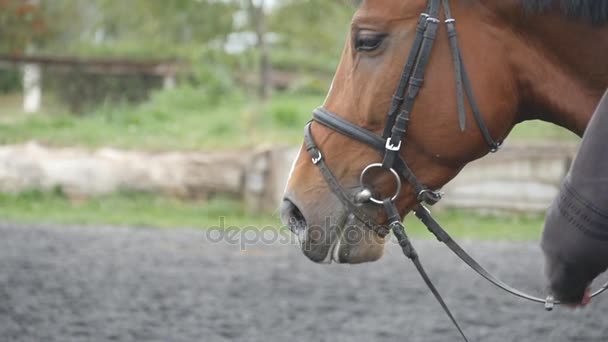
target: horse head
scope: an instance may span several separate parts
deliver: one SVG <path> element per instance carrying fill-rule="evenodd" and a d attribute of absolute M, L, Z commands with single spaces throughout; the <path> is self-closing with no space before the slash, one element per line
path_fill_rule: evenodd
<path fill-rule="evenodd" d="M 407 128 L 397 152 L 419 184 L 403 179 L 403 186 L 394 197 L 399 216 L 407 215 L 421 200 L 421 189 L 439 189 L 457 175 L 466 164 L 487 154 L 496 147 L 493 143 L 502 141 L 516 123 L 527 119 L 540 118 L 557 123 L 581 134 L 606 84 L 607 73 L 595 84 L 589 82 L 592 62 L 579 59 L 569 67 L 581 67 L 578 78 L 564 74 L 569 54 L 559 55 L 564 64 L 552 63 L 559 56 L 542 53 L 552 49 L 549 38 L 542 45 L 534 39 L 567 30 L 589 30 L 590 25 L 576 22 L 565 24 L 569 19 L 561 15 L 544 15 L 545 26 L 529 22 L 542 16 L 527 14 L 519 1 L 485 1 L 477 2 L 437 0 L 376 0 L 363 2 L 356 13 L 331 87 L 321 110 L 353 125 L 386 137 L 387 113 L 400 113 L 407 104 L 407 97 L 415 93 L 407 118 Z M 320 157 L 345 194 L 365 216 L 373 218 L 374 225 L 380 226 L 387 223 L 388 217 L 382 206 L 368 201 L 356 202 L 364 186 L 372 192 L 366 197 L 391 198 L 400 182 L 390 172 L 377 168 L 360 177 L 365 168 L 384 159 L 372 146 L 318 122 L 313 122 L 308 129 L 319 155 L 309 156 L 311 144 L 304 144 L 295 162 L 286 189 L 281 211 L 282 221 L 303 238 L 303 252 L 314 262 L 360 263 L 377 260 L 383 255 L 384 237 L 353 213 L 328 185 L 326 176 L 316 165 Z M 404 67 L 413 54 L 414 68 L 424 61 L 423 77 L 407 74 L 403 98 L 399 93 L 404 77 Z M 587 81 L 575 93 L 568 93 L 568 82 L 579 84 L 579 78 Z M 431 41 L 428 56 L 422 56 L 419 39 Z M 564 22 L 556 29 L 552 28 L 557 18 Z M 437 25 L 433 36 L 428 31 L 429 25 Z"/>

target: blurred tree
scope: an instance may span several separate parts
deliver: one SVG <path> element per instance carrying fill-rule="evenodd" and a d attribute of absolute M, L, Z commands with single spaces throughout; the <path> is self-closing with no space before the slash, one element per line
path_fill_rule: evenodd
<path fill-rule="evenodd" d="M 233 16 L 237 8 L 233 3 L 226 1 L 198 0 L 133 0 L 127 1 L 103 0 L 98 3 L 102 14 L 96 33 L 103 36 L 103 40 L 110 43 L 131 42 L 140 45 L 150 45 L 167 48 L 180 48 L 192 43 L 192 47 L 199 47 L 203 44 L 218 39 L 223 40 L 233 29 Z"/>
<path fill-rule="evenodd" d="M 0 0 L 0 52 L 23 53 L 26 47 L 35 42 L 40 53 L 94 55 L 99 53 L 105 55 L 112 53 L 153 57 L 180 54 L 182 50 L 200 49 L 202 45 L 214 40 L 223 40 L 233 29 L 233 17 L 238 8 L 236 3 L 229 1 L 199 0 L 131 0 L 127 1 L 105 0 L 92 1 L 70 0 Z"/>
<path fill-rule="evenodd" d="M 252 0 L 242 0 L 241 4 L 247 11 L 247 28 L 256 34 L 256 56 L 258 60 L 259 80 L 259 93 L 262 98 L 266 98 L 271 90 L 271 74 L 273 65 L 287 70 L 302 69 L 300 64 L 313 64 L 321 60 L 321 64 L 330 64 L 320 68 L 324 71 L 333 70 L 343 43 L 348 24 L 356 6 L 361 1 L 355 0 L 286 0 L 276 1 Z M 279 44 L 272 44 L 272 50 L 267 38 L 270 32 L 279 34 L 280 38 Z M 271 9 L 269 3 L 275 4 Z"/>
<path fill-rule="evenodd" d="M 47 31 L 47 27 L 44 16 L 37 3 L 31 1 L 21 0 L 0 0 L 0 47 L 3 51 L 12 54 L 20 54 L 24 53 L 25 49 L 35 41 L 43 38 Z"/>
<path fill-rule="evenodd" d="M 260 76 L 258 85 L 260 98 L 265 99 L 269 97 L 272 86 L 271 71 L 270 51 L 267 41 L 266 36 L 268 32 L 267 27 L 265 0 L 246 0 L 245 4 L 248 15 L 248 21 L 256 35 L 256 47 L 258 51 Z"/>
<path fill-rule="evenodd" d="M 289 38 L 285 42 L 293 47 L 310 49 L 322 54 L 324 49 L 338 45 L 340 49 L 344 42 L 344 38 L 348 31 L 349 24 L 354 11 L 354 7 L 351 0 L 334 0 L 330 1 L 326 0 L 284 0 L 278 9 L 273 13 L 272 24 L 272 28 L 278 30 Z"/>
<path fill-rule="evenodd" d="M 225 77 L 231 73 L 241 75 L 259 72 L 259 93 L 264 97 L 269 94 L 271 87 L 271 67 L 283 70 L 316 71 L 326 76 L 335 69 L 357 0 L 131 0 L 127 1 L 107 0 L 86 1 L 78 0 L 0 0 L 0 53 L 24 53 L 28 46 L 35 45 L 37 54 L 58 55 L 151 58 L 180 58 L 190 61 L 192 66 L 206 68 L 206 72 L 195 72 L 196 77 Z M 255 47 L 239 55 L 229 55 L 223 49 L 234 32 L 250 31 L 257 39 Z"/>
<path fill-rule="evenodd" d="M 350 21 L 355 9 L 355 0 L 283 0 L 273 13 L 270 22 L 270 26 L 273 31 L 281 32 L 283 39 L 279 48 L 292 52 L 289 54 L 295 56 L 291 59 L 299 62 L 304 60 L 317 61 L 330 61 L 335 64 L 339 59 L 346 35 L 348 34 Z M 336 66 L 332 64 L 323 70 L 333 70 Z"/>

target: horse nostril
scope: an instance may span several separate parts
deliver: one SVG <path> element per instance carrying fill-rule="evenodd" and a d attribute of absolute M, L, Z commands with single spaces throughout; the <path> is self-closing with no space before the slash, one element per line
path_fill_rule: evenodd
<path fill-rule="evenodd" d="M 280 214 L 282 223 L 288 227 L 293 233 L 298 234 L 304 231 L 307 227 L 306 219 L 300 210 L 292 201 L 288 199 L 284 199 L 280 210 Z"/>

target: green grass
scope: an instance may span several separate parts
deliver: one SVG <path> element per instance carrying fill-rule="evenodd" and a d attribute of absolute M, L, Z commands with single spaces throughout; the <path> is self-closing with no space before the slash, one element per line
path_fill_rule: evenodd
<path fill-rule="evenodd" d="M 45 115 L 25 115 L 16 110 L 13 117 L 5 113 L 0 120 L 0 144 L 12 144 L 34 139 L 43 143 L 58 146 L 78 146 L 93 147 L 110 146 L 120 148 L 139 148 L 151 150 L 187 150 L 213 148 L 226 148 L 235 149 L 257 145 L 282 143 L 287 144 L 301 143 L 303 125 L 311 116 L 311 110 L 323 102 L 323 96 L 276 96 L 265 103 L 250 99 L 235 97 L 218 105 L 211 105 L 197 89 L 180 89 L 157 93 L 150 101 L 139 106 L 115 105 L 102 107 L 92 113 L 78 117 L 62 112 Z M 14 108 L 14 98 L 5 98 L 5 102 L 9 101 Z"/>
<path fill-rule="evenodd" d="M 225 227 L 256 227 L 262 229 L 270 227 L 281 228 L 277 215 L 249 214 L 238 201 L 225 199 L 217 199 L 207 202 L 185 202 L 175 199 L 153 195 L 124 193 L 76 201 L 68 199 L 60 193 L 30 192 L 16 195 L 0 194 L 0 218 L 5 221 L 29 223 L 40 222 L 58 224 L 110 225 L 167 228 L 184 227 L 206 229 L 219 226 L 223 217 Z M 437 213 L 436 217 L 452 235 L 461 239 L 526 241 L 538 239 L 542 225 L 542 216 L 486 216 L 464 211 L 444 211 Z M 408 230 L 414 237 L 431 237 L 421 223 L 412 216 L 405 219 Z"/>
<path fill-rule="evenodd" d="M 573 133 L 565 129 L 554 124 L 537 120 L 533 121 L 527 121 L 516 125 L 509 136 L 509 140 L 522 141 L 539 140 L 570 141 L 575 142 L 581 139 Z"/>
<path fill-rule="evenodd" d="M 271 216 L 248 214 L 239 202 L 228 199 L 216 199 L 208 202 L 184 201 L 177 199 L 158 195 L 135 193 L 122 193 L 86 199 L 70 199 L 60 193 L 46 193 L 34 191 L 18 194 L 0 194 L 0 219 L 8 221 L 30 223 L 41 222 L 59 224 L 76 224 L 95 225 L 104 224 L 126 226 L 147 226 L 161 228 L 187 227 L 192 228 L 208 228 L 220 225 L 220 218 L 224 218 L 224 225 L 242 227 L 251 225 L 262 227 L 273 225 L 277 225 L 277 220 Z"/>
<path fill-rule="evenodd" d="M 218 103 L 200 89 L 184 87 L 174 90 L 155 93 L 150 101 L 137 106 L 115 104 L 104 106 L 83 116 L 76 116 L 68 114 L 49 98 L 44 100 L 48 105 L 44 114 L 26 115 L 20 111 L 20 96 L 0 96 L 0 144 L 11 144 L 34 140 L 54 146 L 114 147 L 132 149 L 163 150 L 189 150 L 214 148 L 235 149 L 274 144 L 293 145 L 302 143 L 302 127 L 310 119 L 312 109 L 323 103 L 324 95 L 308 95 L 280 94 L 263 103 L 250 97 L 240 96 L 228 96 Z M 576 136 L 557 126 L 539 121 L 530 121 L 516 126 L 509 140 L 524 141 L 535 139 L 577 140 Z"/>
<path fill-rule="evenodd" d="M 543 226 L 544 219 L 542 215 L 507 214 L 501 215 L 484 215 L 470 211 L 464 210 L 447 210 L 445 211 L 438 211 L 433 213 L 434 218 L 455 238 L 494 241 L 494 240 L 525 241 L 538 240 Z M 405 221 L 406 226 L 411 230 L 415 236 L 430 236 L 428 232 L 422 223 L 413 215 L 409 215 Z"/>

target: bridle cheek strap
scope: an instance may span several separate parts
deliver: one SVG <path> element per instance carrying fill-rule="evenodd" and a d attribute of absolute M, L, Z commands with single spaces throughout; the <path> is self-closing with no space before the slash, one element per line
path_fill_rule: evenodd
<path fill-rule="evenodd" d="M 367 214 L 358 206 L 352 201 L 350 196 L 346 193 L 335 176 L 326 164 L 323 154 L 317 146 L 312 135 L 311 128 L 312 121 L 306 124 L 304 136 L 306 149 L 310 156 L 312 163 L 318 167 L 325 180 L 329 187 L 339 200 L 349 211 L 353 215 L 369 229 L 375 232 L 382 238 L 386 237 L 390 232 L 386 227 L 376 224 L 374 219 Z"/>

